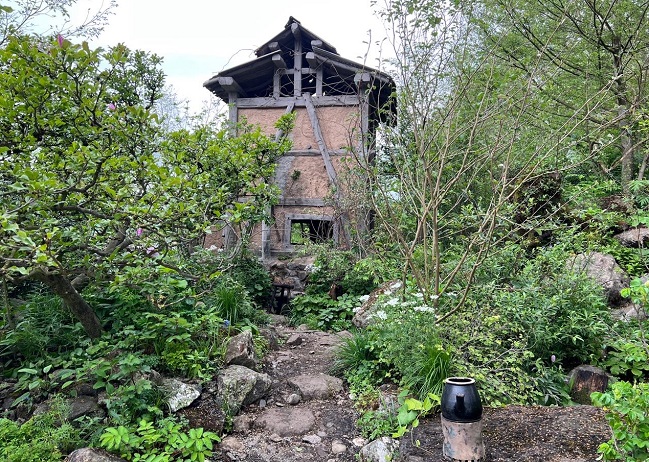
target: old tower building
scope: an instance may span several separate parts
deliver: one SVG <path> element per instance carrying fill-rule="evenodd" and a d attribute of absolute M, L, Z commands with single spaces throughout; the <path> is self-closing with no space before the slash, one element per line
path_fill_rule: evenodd
<path fill-rule="evenodd" d="M 256 50 L 257 59 L 220 72 L 205 82 L 203 86 L 228 104 L 230 122 L 236 123 L 244 118 L 250 123 L 258 125 L 268 134 L 273 134 L 275 121 L 284 113 L 295 112 L 295 126 L 292 134 L 293 148 L 282 157 L 278 163 L 275 180 L 282 192 L 279 202 L 271 211 L 272 221 L 256 228 L 251 238 L 251 247 L 263 257 L 291 252 L 306 240 L 317 241 L 332 240 L 343 246 L 349 245 L 350 225 L 361 230 L 368 228 L 367 216 L 350 216 L 341 205 L 345 188 L 340 185 L 343 158 L 354 156 L 371 159 L 374 134 L 377 124 L 393 111 L 392 96 L 395 88 L 393 80 L 387 74 L 341 57 L 333 46 L 304 27 L 292 16 L 282 31 Z M 226 228 L 222 237 L 225 245 L 234 238 L 234 230 Z"/>

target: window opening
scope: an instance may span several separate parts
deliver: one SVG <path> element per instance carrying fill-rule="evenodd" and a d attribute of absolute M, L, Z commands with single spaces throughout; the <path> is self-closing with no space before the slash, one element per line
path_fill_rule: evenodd
<path fill-rule="evenodd" d="M 300 245 L 308 243 L 323 243 L 327 241 L 333 240 L 333 226 L 332 221 L 328 220 L 303 219 L 291 220 L 291 232 L 290 245 Z"/>

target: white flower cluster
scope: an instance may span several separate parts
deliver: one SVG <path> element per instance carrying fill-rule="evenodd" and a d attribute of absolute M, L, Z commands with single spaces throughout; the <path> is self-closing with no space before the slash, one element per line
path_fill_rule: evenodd
<path fill-rule="evenodd" d="M 433 313 L 435 312 L 435 308 L 424 305 L 421 305 L 423 306 L 419 306 L 413 307 L 414 312 L 415 311 L 422 312 Z"/>
<path fill-rule="evenodd" d="M 386 320 L 387 318 L 387 314 L 385 311 L 381 310 L 378 311 L 371 316 L 374 317 L 378 318 L 382 320 Z"/>
<path fill-rule="evenodd" d="M 362 303 L 364 303 L 368 300 L 370 296 L 368 295 L 363 295 L 359 297 L 359 301 Z"/>
<path fill-rule="evenodd" d="M 391 298 L 391 299 L 386 301 L 385 304 L 386 305 L 391 306 L 395 306 L 399 303 L 399 299 L 395 297 L 396 298 Z"/>

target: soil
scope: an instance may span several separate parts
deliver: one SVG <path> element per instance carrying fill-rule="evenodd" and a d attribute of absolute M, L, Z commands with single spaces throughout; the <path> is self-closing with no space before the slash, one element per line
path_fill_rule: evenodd
<path fill-rule="evenodd" d="M 306 461 L 313 462 L 355 462 L 362 447 L 370 442 L 363 439 L 355 424 L 359 416 L 346 390 L 327 399 L 288 404 L 295 391 L 288 382 L 290 378 L 305 374 L 328 374 L 332 365 L 335 349 L 341 337 L 329 333 L 288 327 L 283 317 L 275 317 L 275 327 L 282 340 L 278 350 L 270 352 L 264 359 L 263 371 L 271 376 L 274 383 L 267 399 L 243 409 L 235 419 L 233 433 L 221 442 L 221 461 L 282 462 Z M 612 436 L 602 410 L 591 406 L 578 405 L 569 407 L 509 406 L 498 408 L 485 408 L 483 416 L 483 433 L 486 455 L 482 461 L 501 462 L 590 462 L 598 459 L 597 447 Z M 423 419 L 418 428 L 401 438 L 399 451 L 393 460 L 399 462 L 443 461 L 442 448 L 443 439 L 439 414 Z M 312 412 L 316 423 L 304 434 L 280 437 L 255 424 L 258 416 L 274 407 L 296 409 L 298 414 Z M 289 345 L 284 341 L 298 334 L 301 344 Z"/>

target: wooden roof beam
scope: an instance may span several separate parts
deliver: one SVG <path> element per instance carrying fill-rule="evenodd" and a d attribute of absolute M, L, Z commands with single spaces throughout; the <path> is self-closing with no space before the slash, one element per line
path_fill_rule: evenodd
<path fill-rule="evenodd" d="M 314 70 L 318 68 L 319 64 L 319 62 L 315 56 L 316 55 L 312 52 L 308 52 L 306 55 L 306 59 L 309 64 L 309 67 Z"/>
<path fill-rule="evenodd" d="M 229 93 L 235 93 L 242 97 L 246 97 L 246 93 L 236 81 L 233 77 L 218 77 L 217 80 L 218 84 L 226 91 Z"/>
<path fill-rule="evenodd" d="M 287 67 L 286 63 L 282 57 L 281 55 L 277 54 L 272 57 L 272 61 L 277 69 L 286 69 Z"/>

